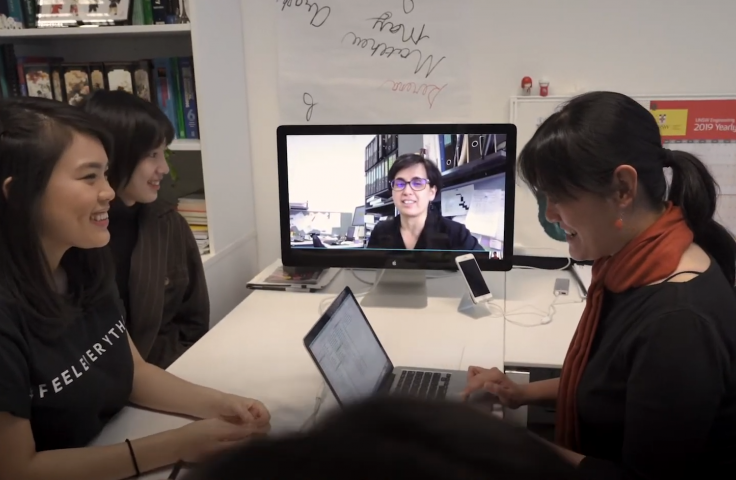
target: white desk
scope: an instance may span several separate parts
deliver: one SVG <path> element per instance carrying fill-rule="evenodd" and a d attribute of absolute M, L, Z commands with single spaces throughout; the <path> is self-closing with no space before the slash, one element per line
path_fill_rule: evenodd
<path fill-rule="evenodd" d="M 333 297 L 347 284 L 356 294 L 367 291 L 370 286 L 357 280 L 351 272 L 342 270 L 325 293 L 304 293 L 255 291 L 218 324 L 210 332 L 169 368 L 170 372 L 192 382 L 263 401 L 272 414 L 272 431 L 276 433 L 300 428 L 313 412 L 316 397 L 322 387 L 322 379 L 303 345 L 303 337 L 318 318 L 318 309 L 323 299 Z M 366 309 L 366 314 L 383 345 L 395 365 L 451 369 L 465 369 L 471 365 L 504 368 L 504 322 L 502 318 L 485 317 L 477 320 L 456 312 L 459 301 L 466 288 L 461 277 L 455 273 L 438 278 L 428 279 L 429 308 L 417 310 Z M 188 420 L 130 407 L 126 409 L 112 421 L 95 441 L 95 445 L 118 443 L 127 438 L 137 438 L 184 425 Z M 504 299 L 504 273 L 485 273 L 486 278 L 495 298 Z M 357 275 L 364 280 L 373 281 L 374 273 L 358 271 Z M 158 472 L 142 478 L 147 479 L 165 479 L 166 473 Z"/>
<path fill-rule="evenodd" d="M 507 318 L 515 323 L 506 322 L 505 333 L 505 352 L 504 361 L 506 366 L 561 368 L 570 343 L 585 306 L 585 301 L 580 295 L 577 285 L 569 272 L 525 269 L 514 269 L 506 275 L 506 312 L 511 313 L 526 306 L 521 312 L 529 311 L 533 313 L 511 315 Z M 555 298 L 553 291 L 555 278 L 570 278 L 570 295 L 559 298 L 555 304 L 555 313 L 551 322 L 545 325 L 539 325 L 543 319 L 527 306 L 532 305 L 546 312 Z"/>

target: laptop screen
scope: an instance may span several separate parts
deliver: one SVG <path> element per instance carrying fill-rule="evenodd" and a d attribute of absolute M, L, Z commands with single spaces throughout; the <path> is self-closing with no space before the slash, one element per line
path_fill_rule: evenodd
<path fill-rule="evenodd" d="M 342 295 L 343 300 L 308 347 L 316 360 L 339 402 L 344 404 L 364 399 L 374 394 L 387 374 L 391 373 L 393 366 L 376 337 L 356 301 L 352 295 Z"/>

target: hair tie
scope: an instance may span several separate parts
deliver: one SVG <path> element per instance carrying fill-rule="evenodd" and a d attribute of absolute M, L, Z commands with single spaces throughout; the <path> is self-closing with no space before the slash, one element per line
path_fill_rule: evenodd
<path fill-rule="evenodd" d="M 674 159 L 674 151 L 666 148 L 662 148 L 665 152 L 665 156 L 663 164 L 664 169 L 665 168 L 672 168 L 675 162 Z"/>

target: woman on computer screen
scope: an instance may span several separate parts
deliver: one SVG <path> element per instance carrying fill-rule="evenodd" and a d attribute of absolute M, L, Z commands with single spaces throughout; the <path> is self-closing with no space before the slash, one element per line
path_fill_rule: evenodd
<path fill-rule="evenodd" d="M 437 166 L 432 162 L 417 154 L 406 154 L 399 157 L 389 171 L 388 178 L 394 203 L 399 212 L 398 217 L 378 222 L 370 237 L 367 248 L 420 250 L 424 249 L 469 251 L 470 250 L 484 250 L 477 240 L 463 224 L 443 217 L 430 205 L 439 192 L 442 175 Z"/>

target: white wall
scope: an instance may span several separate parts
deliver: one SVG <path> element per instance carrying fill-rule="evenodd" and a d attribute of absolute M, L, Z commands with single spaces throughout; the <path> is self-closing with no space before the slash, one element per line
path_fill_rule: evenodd
<path fill-rule="evenodd" d="M 192 22 L 191 38 L 195 64 L 203 164 L 203 176 L 207 206 L 211 250 L 215 253 L 205 264 L 211 307 L 211 325 L 216 323 L 243 300 L 248 292 L 244 285 L 263 268 L 259 266 L 253 186 L 254 182 L 251 158 L 251 133 L 258 134 L 261 130 L 249 128 L 249 119 L 254 118 L 247 96 L 250 92 L 242 87 L 247 83 L 240 0 L 217 0 L 217 8 L 212 8 L 211 1 L 196 0 L 189 3 L 188 14 Z"/>
<path fill-rule="evenodd" d="M 240 20 L 240 0 L 218 0 L 218 8 L 212 8 L 208 2 L 192 1 L 188 13 L 192 20 L 192 43 L 196 73 L 198 104 L 201 121 L 200 130 L 204 180 L 211 249 L 216 254 L 255 232 L 255 212 L 252 187 L 254 170 L 251 165 L 250 134 L 249 119 L 252 115 L 246 91 L 241 86 L 247 82 L 244 62 L 234 61 L 244 56 L 243 32 Z M 251 133 L 258 134 L 258 128 L 254 128 Z M 232 61 L 221 60 L 232 56 Z M 275 132 L 271 132 L 271 137 L 275 137 Z"/>
<path fill-rule="evenodd" d="M 736 16 L 736 3 L 732 0 L 708 0 L 673 2 L 666 0 L 620 0 L 616 2 L 581 0 L 533 0 L 506 2 L 483 0 L 446 0 L 449 7 L 466 9 L 468 22 L 457 27 L 475 31 L 475 41 L 467 45 L 476 60 L 466 70 L 471 77 L 474 103 L 468 114 L 468 122 L 507 122 L 509 97 L 518 93 L 521 78 L 527 74 L 537 80 L 542 76 L 550 77 L 550 94 L 567 94 L 579 89 L 608 89 L 630 94 L 645 93 L 727 93 L 736 91 L 736 65 L 733 54 L 736 36 L 733 20 Z M 275 131 L 278 124 L 276 7 L 270 1 L 242 0 L 247 85 L 250 102 L 254 185 L 259 264 L 263 268 L 279 255 L 278 200 Z M 330 0 L 329 4 L 343 3 L 347 5 L 350 0 Z"/>
<path fill-rule="evenodd" d="M 289 197 L 290 202 L 308 202 L 310 211 L 353 213 L 357 206 L 365 204 L 365 148 L 375 136 L 363 135 L 339 135 L 337 136 L 291 136 L 287 138 Z"/>

